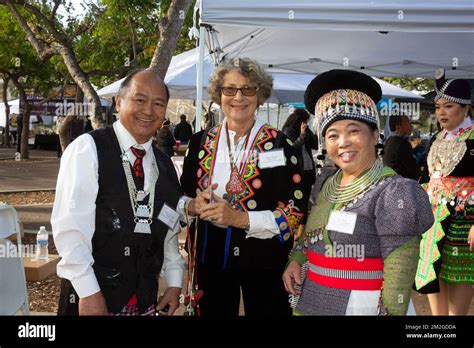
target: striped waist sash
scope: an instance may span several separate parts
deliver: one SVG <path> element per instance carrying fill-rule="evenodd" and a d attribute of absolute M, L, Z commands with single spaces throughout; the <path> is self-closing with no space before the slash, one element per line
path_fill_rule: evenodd
<path fill-rule="evenodd" d="M 349 290 L 381 290 L 383 279 L 383 258 L 367 258 L 359 260 L 355 258 L 328 257 L 312 252 L 308 250 L 309 267 L 307 277 L 314 282 L 324 286 Z"/>

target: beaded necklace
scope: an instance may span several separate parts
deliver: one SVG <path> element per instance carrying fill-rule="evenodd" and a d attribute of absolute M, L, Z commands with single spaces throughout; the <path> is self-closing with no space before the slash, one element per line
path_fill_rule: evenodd
<path fill-rule="evenodd" d="M 328 179 L 328 184 L 323 186 L 322 192 L 326 200 L 332 203 L 342 203 L 347 202 L 359 195 L 380 179 L 383 172 L 383 165 L 380 160 L 376 160 L 370 169 L 347 185 L 341 185 L 342 174 L 342 170 L 340 169 L 332 176 Z"/>

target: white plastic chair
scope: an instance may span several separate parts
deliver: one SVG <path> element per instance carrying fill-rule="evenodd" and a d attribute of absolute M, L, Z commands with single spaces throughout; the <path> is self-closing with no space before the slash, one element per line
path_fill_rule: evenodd
<path fill-rule="evenodd" d="M 20 308 L 24 315 L 30 315 L 25 273 L 22 254 L 21 238 L 19 221 L 17 212 L 12 206 L 6 205 L 0 205 L 0 315 L 15 315 Z M 17 247 L 6 237 L 16 234 Z"/>

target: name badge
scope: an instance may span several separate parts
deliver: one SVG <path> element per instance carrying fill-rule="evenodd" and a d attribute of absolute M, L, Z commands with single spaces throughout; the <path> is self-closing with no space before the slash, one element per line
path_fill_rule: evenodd
<path fill-rule="evenodd" d="M 331 211 L 329 219 L 326 229 L 343 233 L 349 234 L 353 234 L 357 218 L 357 214 L 351 212 Z"/>
<path fill-rule="evenodd" d="M 279 150 L 275 150 L 262 153 L 259 154 L 259 168 L 261 169 L 278 167 L 279 166 L 285 166 L 286 164 L 286 160 L 283 149 L 277 149 Z"/>
<path fill-rule="evenodd" d="M 174 229 L 175 226 L 178 221 L 179 217 L 179 214 L 165 203 L 162 208 L 157 218 L 159 220 L 166 224 L 170 229 Z"/>

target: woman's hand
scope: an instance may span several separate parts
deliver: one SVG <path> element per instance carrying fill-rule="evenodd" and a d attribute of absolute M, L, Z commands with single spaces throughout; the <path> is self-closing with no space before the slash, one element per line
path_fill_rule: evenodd
<path fill-rule="evenodd" d="M 197 193 L 197 196 L 188 203 L 188 209 L 189 213 L 196 216 L 201 214 L 204 207 L 209 204 L 210 200 L 211 192 L 211 188 L 208 188 L 207 190 Z M 213 184 L 212 186 L 212 190 L 215 190 L 217 188 L 218 184 Z M 213 197 L 217 197 L 214 194 Z"/>
<path fill-rule="evenodd" d="M 225 200 L 220 197 L 213 195 L 212 203 L 207 204 L 201 211 L 200 218 L 204 220 L 208 220 L 217 224 L 229 226 L 233 226 L 239 228 L 245 228 L 249 222 L 249 218 L 247 212 L 242 212 L 235 209 Z"/>
<path fill-rule="evenodd" d="M 168 307 L 166 314 L 167 315 L 172 316 L 176 310 L 179 306 L 179 297 L 181 292 L 181 288 L 175 287 L 170 287 L 165 290 L 165 291 L 164 295 L 159 297 L 159 300 L 157 306 L 157 310 L 161 310 L 167 307 Z"/>
<path fill-rule="evenodd" d="M 301 274 L 301 266 L 295 261 L 291 261 L 288 265 L 282 277 L 286 291 L 293 295 L 300 295 L 302 291 L 295 289 L 295 284 L 302 285 Z"/>

